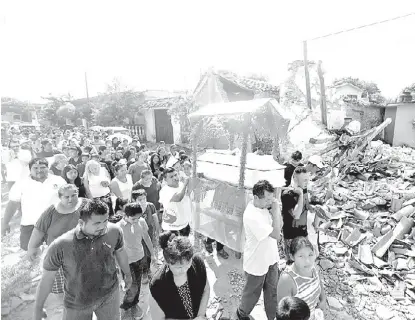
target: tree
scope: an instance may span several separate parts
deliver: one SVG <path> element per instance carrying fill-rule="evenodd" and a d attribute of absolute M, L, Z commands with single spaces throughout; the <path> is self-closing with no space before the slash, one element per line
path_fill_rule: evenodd
<path fill-rule="evenodd" d="M 141 103 L 144 101 L 144 97 L 143 93 L 134 91 L 121 83 L 120 79 L 114 78 L 110 84 L 107 84 L 107 89 L 104 94 L 106 97 L 102 107 L 96 112 L 95 119 L 98 125 L 108 126 L 112 125 L 117 126 L 129 123 L 130 119 L 134 119 L 135 115 L 139 111 Z"/>
<path fill-rule="evenodd" d="M 48 97 L 43 97 L 41 98 L 48 101 L 44 107 L 41 112 L 41 119 L 48 121 L 52 125 L 60 126 L 61 125 L 65 125 L 67 116 L 72 120 L 77 116 L 75 114 L 69 117 L 69 115 L 64 113 L 64 112 L 59 115 L 58 112 L 59 108 L 72 101 L 73 99 L 70 93 L 66 94 L 67 95 L 54 96 L 50 93 Z"/>

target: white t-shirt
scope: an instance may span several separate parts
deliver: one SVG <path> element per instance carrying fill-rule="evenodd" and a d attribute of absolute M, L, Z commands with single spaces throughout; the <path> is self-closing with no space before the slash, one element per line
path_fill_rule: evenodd
<path fill-rule="evenodd" d="M 22 212 L 21 225 L 25 226 L 34 225 L 43 212 L 50 206 L 59 203 L 58 189 L 63 185 L 66 184 L 65 180 L 61 177 L 55 175 L 49 174 L 47 179 L 43 183 L 32 179 L 31 176 L 16 182 L 11 189 L 9 195 L 9 200 L 21 203 Z"/>
<path fill-rule="evenodd" d="M 106 171 L 104 168 L 100 168 L 100 174 L 98 175 L 89 174 L 88 177 L 88 183 L 89 189 L 93 198 L 97 198 L 102 197 L 107 195 L 111 192 L 110 191 L 109 187 L 105 187 L 101 185 L 101 182 L 105 181 L 109 183 L 110 183 L 109 177 L 106 175 Z"/>
<path fill-rule="evenodd" d="M 246 208 L 243 217 L 243 224 L 245 232 L 245 241 L 243 267 L 244 271 L 255 276 L 264 276 L 268 271 L 269 267 L 279 261 L 279 257 L 277 240 L 269 236 L 273 230 L 272 224 L 273 222 L 272 217 L 269 210 L 255 207 L 251 201 Z"/>
<path fill-rule="evenodd" d="M 180 202 L 172 202 L 171 200 L 174 194 L 183 189 L 183 184 L 179 182 L 179 187 L 175 188 L 165 185 L 161 188 L 160 193 L 160 197 L 159 202 L 163 204 L 164 210 L 162 221 L 162 230 L 180 230 L 186 227 L 190 223 L 191 211 L 190 197 L 186 194 Z"/>

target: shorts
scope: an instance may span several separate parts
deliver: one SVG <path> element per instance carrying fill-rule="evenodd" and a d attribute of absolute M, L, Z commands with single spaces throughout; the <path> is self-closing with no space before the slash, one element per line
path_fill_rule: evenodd
<path fill-rule="evenodd" d="M 30 225 L 26 226 L 21 225 L 20 228 L 20 248 L 26 251 L 28 250 L 28 244 L 32 233 L 34 228 L 34 225 Z"/>

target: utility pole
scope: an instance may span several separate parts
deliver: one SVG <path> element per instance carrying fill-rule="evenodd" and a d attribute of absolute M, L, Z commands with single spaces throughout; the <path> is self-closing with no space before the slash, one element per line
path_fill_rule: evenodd
<path fill-rule="evenodd" d="M 87 74 L 85 71 L 85 78 L 86 92 L 87 97 L 88 105 L 90 104 L 89 97 L 88 87 L 87 78 Z"/>
<path fill-rule="evenodd" d="M 87 101 L 89 108 L 91 108 L 89 96 L 88 86 L 87 79 L 87 74 L 85 71 L 85 81 L 86 89 Z M 86 125 L 86 121 L 84 118 L 83 120 L 85 123 Z"/>
<path fill-rule="evenodd" d="M 307 106 L 311 109 L 312 109 L 311 102 L 311 94 L 310 83 L 308 66 L 307 49 L 307 41 L 304 41 L 303 43 L 304 61 L 305 74 L 306 82 L 306 88 L 307 102 Z"/>
<path fill-rule="evenodd" d="M 318 74 L 320 81 L 320 85 L 321 99 L 320 103 L 321 111 L 321 116 L 322 122 L 326 127 L 327 125 L 327 107 L 326 103 L 325 86 L 324 77 L 321 65 L 323 61 L 319 60 L 318 63 Z"/>

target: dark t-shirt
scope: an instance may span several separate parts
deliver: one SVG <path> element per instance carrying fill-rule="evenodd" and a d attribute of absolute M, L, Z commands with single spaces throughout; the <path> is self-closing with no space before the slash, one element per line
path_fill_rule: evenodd
<path fill-rule="evenodd" d="M 118 290 L 118 281 L 115 257 L 115 252 L 124 247 L 123 238 L 123 234 L 121 228 L 109 222 L 106 233 L 97 237 L 89 238 L 80 230 L 79 226 L 64 234 L 51 243 L 45 257 L 43 264 L 43 268 L 48 271 L 56 271 L 62 266 L 65 279 L 65 286 L 64 305 L 68 308 L 79 310 L 94 306 L 100 300 L 115 290 Z"/>
<path fill-rule="evenodd" d="M 283 165 L 287 167 L 284 170 L 284 177 L 286 181 L 286 185 L 284 186 L 288 187 L 291 184 L 292 176 L 294 172 L 295 168 L 295 166 L 290 163 L 284 163 Z"/>
<path fill-rule="evenodd" d="M 42 214 L 36 223 L 35 228 L 42 232 L 46 234 L 47 238 L 47 244 L 49 245 L 57 238 L 63 234 L 76 227 L 79 221 L 80 215 L 79 216 L 80 209 L 86 204 L 86 199 L 82 199 L 82 202 L 78 209 L 72 213 L 66 214 L 61 214 L 56 210 L 54 205 L 52 205 L 44 212 Z"/>
<path fill-rule="evenodd" d="M 143 186 L 140 182 L 136 182 L 133 186 L 132 191 L 143 189 L 146 191 L 147 195 L 147 201 L 153 203 L 158 211 L 159 209 L 160 211 L 159 194 L 161 188 L 160 183 L 155 177 L 154 178 L 153 176 L 151 185 L 148 187 Z"/>
<path fill-rule="evenodd" d="M 293 239 L 300 236 L 307 237 L 308 233 L 307 232 L 307 225 L 303 226 L 295 227 L 293 225 L 294 219 L 292 213 L 296 205 L 297 205 L 299 196 L 294 191 L 290 190 L 284 190 L 281 195 L 282 208 L 283 224 L 283 234 L 285 239 Z M 300 218 L 303 222 L 306 219 L 307 212 L 304 205 L 303 211 Z"/>
<path fill-rule="evenodd" d="M 137 163 L 132 163 L 128 170 L 129 175 L 130 173 L 132 178 L 133 184 L 134 184 L 140 180 L 141 178 L 141 172 L 149 169 L 149 166 L 146 164 L 145 163 L 141 165 Z"/>
<path fill-rule="evenodd" d="M 172 273 L 165 265 L 159 269 L 153 277 L 150 286 L 151 294 L 164 313 L 166 318 L 179 319 L 189 319 L 186 310 L 180 297 L 176 286 L 174 282 Z M 194 317 L 198 314 L 202 296 L 206 285 L 207 278 L 205 265 L 203 261 L 199 256 L 195 255 L 193 258 L 192 265 L 187 272 L 188 283 L 190 291 L 192 307 Z"/>

